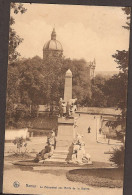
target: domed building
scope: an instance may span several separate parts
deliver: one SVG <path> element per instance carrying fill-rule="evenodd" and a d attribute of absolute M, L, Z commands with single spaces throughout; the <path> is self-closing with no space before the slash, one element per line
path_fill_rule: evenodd
<path fill-rule="evenodd" d="M 43 59 L 51 57 L 62 57 L 63 53 L 63 49 L 61 43 L 57 40 L 56 39 L 56 35 L 55 28 L 53 28 L 53 30 L 51 34 L 51 40 L 50 40 L 47 42 L 45 44 L 43 48 Z"/>
<path fill-rule="evenodd" d="M 50 40 L 47 42 L 45 44 L 43 48 L 43 59 L 47 59 L 51 57 L 57 57 L 61 58 L 63 55 L 63 48 L 61 43 L 57 40 L 56 39 L 56 35 L 55 28 L 53 28 L 53 30 L 51 34 L 51 40 Z M 86 76 L 87 82 L 91 82 L 89 81 L 94 78 L 95 74 L 95 70 L 96 64 L 95 58 L 94 60 L 86 63 L 86 72 L 87 72 Z"/>

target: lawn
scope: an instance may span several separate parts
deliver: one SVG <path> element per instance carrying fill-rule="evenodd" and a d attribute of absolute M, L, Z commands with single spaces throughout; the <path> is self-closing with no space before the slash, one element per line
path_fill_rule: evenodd
<path fill-rule="evenodd" d="M 72 181 L 86 183 L 84 184 L 94 186 L 101 187 L 115 188 L 119 188 L 123 187 L 123 169 L 115 168 L 100 168 L 96 169 L 80 169 L 72 170 L 68 171 L 66 175 L 68 180 Z"/>

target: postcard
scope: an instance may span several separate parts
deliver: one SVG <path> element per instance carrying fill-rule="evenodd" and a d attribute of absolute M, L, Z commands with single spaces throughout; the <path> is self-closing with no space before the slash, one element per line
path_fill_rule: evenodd
<path fill-rule="evenodd" d="M 14 194 L 32 194 L 55 195 L 62 194 L 77 195 L 81 194 L 98 195 L 122 195 L 123 191 L 124 173 L 124 155 L 125 149 L 126 127 L 127 97 L 129 53 L 130 17 L 131 11 L 129 7 L 121 7 L 99 6 L 50 4 L 24 3 L 10 3 L 10 10 L 9 36 L 8 53 L 8 70 L 6 104 L 6 115 L 4 153 L 3 193 Z"/>

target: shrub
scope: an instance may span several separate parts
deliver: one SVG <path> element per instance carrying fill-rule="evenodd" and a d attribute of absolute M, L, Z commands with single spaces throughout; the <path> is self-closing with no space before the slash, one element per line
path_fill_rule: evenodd
<path fill-rule="evenodd" d="M 27 145 L 26 141 L 22 138 L 24 137 L 19 137 L 21 138 L 16 138 L 13 142 L 15 146 L 16 144 L 17 149 L 17 153 L 20 154 L 21 153 L 21 149 L 24 147 L 25 148 L 25 152 L 26 154 L 26 149 Z"/>
<path fill-rule="evenodd" d="M 121 146 L 121 147 L 117 149 L 116 147 L 113 152 L 113 153 L 110 158 L 109 160 L 114 163 L 119 167 L 123 167 L 124 165 L 124 154 L 125 150 L 124 146 Z"/>

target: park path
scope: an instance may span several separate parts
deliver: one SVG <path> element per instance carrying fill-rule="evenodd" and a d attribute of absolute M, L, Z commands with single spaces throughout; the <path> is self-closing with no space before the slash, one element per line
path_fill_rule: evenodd
<path fill-rule="evenodd" d="M 77 117 L 77 124 L 76 131 L 82 135 L 83 135 L 83 139 L 85 143 L 85 146 L 86 152 L 90 154 L 91 156 L 92 161 L 107 162 L 109 162 L 110 154 L 104 154 L 104 152 L 107 152 L 112 150 L 114 146 L 115 148 L 116 146 L 106 144 L 108 143 L 102 144 L 104 143 L 98 143 L 97 140 L 97 134 L 96 130 L 97 126 L 97 122 L 96 120 L 98 116 L 91 115 L 85 114 L 81 114 L 80 117 L 77 113 L 75 116 Z M 91 133 L 88 133 L 88 129 L 89 125 L 91 129 Z"/>

